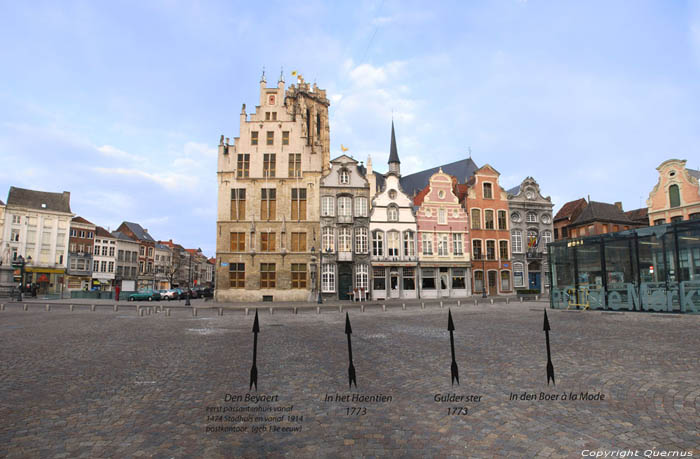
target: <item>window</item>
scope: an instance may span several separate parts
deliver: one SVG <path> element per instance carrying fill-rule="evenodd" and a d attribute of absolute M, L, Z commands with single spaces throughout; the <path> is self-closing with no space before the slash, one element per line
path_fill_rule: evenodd
<path fill-rule="evenodd" d="M 501 271 L 501 290 L 503 291 L 507 291 L 511 290 L 510 283 L 510 275 L 508 271 Z"/>
<path fill-rule="evenodd" d="M 514 285 L 516 288 L 525 286 L 524 280 L 523 263 L 515 262 L 513 265 Z"/>
<path fill-rule="evenodd" d="M 335 264 L 322 264 L 322 292 L 335 292 Z"/>
<path fill-rule="evenodd" d="M 140 246 L 139 248 L 139 252 L 140 256 L 144 256 L 145 254 L 145 248 L 144 246 Z"/>
<path fill-rule="evenodd" d="M 228 282 L 230 288 L 245 288 L 245 263 L 229 263 L 228 268 Z"/>
<path fill-rule="evenodd" d="M 90 230 L 87 234 L 87 238 L 92 239 L 93 237 L 93 232 L 91 231 Z"/>
<path fill-rule="evenodd" d="M 386 290 L 386 273 L 384 267 L 374 267 L 373 270 L 373 290 Z"/>
<path fill-rule="evenodd" d="M 526 221 L 529 223 L 537 223 L 537 217 L 536 213 L 532 212 L 528 212 L 527 214 Z"/>
<path fill-rule="evenodd" d="M 117 260 L 120 261 L 124 261 L 124 251 L 122 250 L 118 250 Z M 74 251 L 73 249 L 72 251 Z"/>
<path fill-rule="evenodd" d="M 433 290 L 436 288 L 435 277 L 435 268 L 423 268 L 421 271 L 421 285 L 423 290 Z"/>
<path fill-rule="evenodd" d="M 367 253 L 368 247 L 368 228 L 356 228 L 355 239 L 355 247 L 356 253 L 363 253 L 361 254 Z"/>
<path fill-rule="evenodd" d="M 306 188 L 293 188 L 291 193 L 292 205 L 292 213 L 291 218 L 299 220 L 306 220 Z"/>
<path fill-rule="evenodd" d="M 511 234 L 511 243 L 513 248 L 512 249 L 513 253 L 522 253 L 522 234 L 521 230 L 513 230 Z"/>
<path fill-rule="evenodd" d="M 453 237 L 453 251 L 454 255 L 458 256 L 462 256 L 463 254 L 463 243 L 462 234 L 454 234 Z"/>
<path fill-rule="evenodd" d="M 508 260 L 509 258 L 508 249 L 508 245 L 507 241 L 501 240 L 503 241 L 499 241 L 499 249 L 500 259 L 503 260 Z"/>
<path fill-rule="evenodd" d="M 350 182 L 350 173 L 348 170 L 344 169 L 340 171 L 340 183 L 343 184 L 349 184 Z"/>
<path fill-rule="evenodd" d="M 261 244 L 261 249 L 260 247 L 261 252 L 274 252 L 276 249 L 276 233 L 264 232 L 260 232 Z"/>
<path fill-rule="evenodd" d="M 70 237 L 77 237 L 77 230 L 75 229 L 71 229 L 70 232 Z M 13 215 L 13 223 L 17 223 L 19 222 L 15 221 L 16 217 L 18 219 L 19 217 Z"/>
<path fill-rule="evenodd" d="M 321 122 L 320 113 L 317 113 L 316 116 L 316 132 L 317 136 L 320 136 L 321 128 Z"/>
<path fill-rule="evenodd" d="M 683 217 L 681 216 L 675 216 L 671 218 L 671 223 L 677 223 L 682 221 L 683 219 Z"/>
<path fill-rule="evenodd" d="M 348 227 L 341 227 L 338 231 L 338 252 L 352 252 L 352 229 Z"/>
<path fill-rule="evenodd" d="M 367 198 L 363 197 L 358 197 L 356 198 L 355 199 L 355 217 L 367 217 L 368 203 Z"/>
<path fill-rule="evenodd" d="M 10 241 L 14 242 L 18 242 L 20 239 L 20 230 L 16 229 L 13 229 L 11 230 Z"/>
<path fill-rule="evenodd" d="M 335 205 L 334 198 L 330 196 L 326 196 L 322 198 L 322 203 L 321 216 L 329 216 L 331 217 L 335 215 Z"/>
<path fill-rule="evenodd" d="M 447 234 L 441 234 L 439 235 L 438 236 L 438 256 L 447 256 L 449 255 L 449 251 L 448 247 L 449 243 Z"/>
<path fill-rule="evenodd" d="M 482 250 L 482 241 L 480 240 L 472 240 L 473 250 L 473 259 L 477 260 L 481 260 L 483 255 Z"/>
<path fill-rule="evenodd" d="M 231 220 L 245 220 L 246 216 L 245 210 L 246 198 L 246 190 L 241 188 L 242 189 L 231 189 Z"/>
<path fill-rule="evenodd" d="M 151 258 L 153 257 L 153 249 L 154 251 L 153 247 L 149 247 L 148 250 L 148 257 Z M 106 253 L 103 253 L 103 255 L 106 255 Z"/>
<path fill-rule="evenodd" d="M 232 252 L 245 252 L 245 232 L 230 232 L 230 246 Z"/>
<path fill-rule="evenodd" d="M 109 263 L 108 261 L 108 272 L 112 273 L 113 271 L 114 273 L 114 262 L 110 261 Z"/>
<path fill-rule="evenodd" d="M 113 247 L 109 247 L 109 255 L 110 257 L 114 257 L 115 253 L 115 248 Z"/>
<path fill-rule="evenodd" d="M 654 225 L 661 225 L 665 224 L 665 219 L 661 218 L 663 219 L 658 219 L 654 220 Z"/>
<path fill-rule="evenodd" d="M 86 236 L 86 232 L 81 230 L 79 233 L 80 234 L 80 238 L 85 238 Z"/>
<path fill-rule="evenodd" d="M 505 230 L 507 229 L 506 224 L 507 226 L 507 214 L 505 210 L 498 210 L 498 229 L 501 230 Z"/>
<path fill-rule="evenodd" d="M 252 131 L 251 134 L 251 145 L 258 145 L 258 131 Z"/>
<path fill-rule="evenodd" d="M 441 209 L 438 210 L 438 224 L 444 225 L 448 223 L 447 222 L 446 210 L 441 208 Z"/>
<path fill-rule="evenodd" d="M 261 201 L 260 220 L 274 220 L 276 217 L 276 189 L 270 188 L 261 188 Z"/>
<path fill-rule="evenodd" d="M 552 242 L 552 235 L 551 231 L 547 230 L 545 230 L 542 235 L 542 240 L 544 244 L 545 249 L 547 244 Z"/>
<path fill-rule="evenodd" d="M 291 177 L 301 177 L 301 153 L 290 153 L 289 156 L 289 162 L 288 167 L 289 165 L 288 176 Z"/>
<path fill-rule="evenodd" d="M 346 196 L 338 197 L 338 217 L 352 217 L 352 198 Z"/>
<path fill-rule="evenodd" d="M 266 145 L 274 145 L 274 132 L 272 131 L 267 131 L 266 134 Z"/>
<path fill-rule="evenodd" d="M 452 289 L 466 289 L 465 276 L 465 270 L 463 269 L 452 268 Z"/>
<path fill-rule="evenodd" d="M 383 256 L 384 250 L 383 251 L 384 245 L 384 233 L 380 231 L 374 231 L 373 234 L 373 249 L 372 256 Z"/>
<path fill-rule="evenodd" d="M 147 272 L 149 273 L 153 272 L 153 264 L 150 260 L 147 264 Z"/>
<path fill-rule="evenodd" d="M 108 247 L 106 246 L 102 246 L 101 256 L 107 256 L 108 251 Z M 149 256 L 152 255 L 152 251 L 149 247 Z M 96 253 L 95 253 L 96 255 L 98 254 Z"/>
<path fill-rule="evenodd" d="M 387 211 L 387 215 L 388 221 L 398 221 L 398 216 L 399 214 L 398 207 L 392 205 L 388 207 Z"/>
<path fill-rule="evenodd" d="M 356 279 L 355 287 L 359 289 L 363 289 L 367 290 L 368 286 L 368 265 L 364 264 L 359 264 L 356 268 Z"/>
<path fill-rule="evenodd" d="M 306 232 L 292 232 L 291 235 L 291 252 L 306 252 Z"/>
<path fill-rule="evenodd" d="M 249 177 L 249 173 L 250 155 L 248 154 L 237 154 L 237 177 L 241 178 L 244 177 Z"/>
<path fill-rule="evenodd" d="M 13 215 L 12 218 L 12 223 L 15 224 L 20 224 L 21 222 L 21 217 L 17 215 Z M 71 230 L 72 234 L 70 235 L 75 236 L 77 235 L 77 231 L 75 230 Z"/>
<path fill-rule="evenodd" d="M 292 284 L 292 288 L 306 288 L 307 284 L 307 264 L 301 264 L 293 263 L 291 266 Z"/>
<path fill-rule="evenodd" d="M 486 241 L 486 254 L 487 260 L 495 260 L 495 247 L 496 245 L 494 240 L 488 240 L 490 241 Z"/>
<path fill-rule="evenodd" d="M 484 291 L 483 273 L 484 272 L 479 270 L 474 272 L 474 292 L 479 292 L 479 293 Z"/>
<path fill-rule="evenodd" d="M 322 250 L 325 252 L 335 252 L 334 227 L 324 227 L 322 230 Z"/>
<path fill-rule="evenodd" d="M 397 257 L 400 255 L 399 250 L 399 231 L 389 231 L 387 234 L 387 240 L 388 256 L 393 257 Z"/>
<path fill-rule="evenodd" d="M 485 199 L 491 199 L 493 198 L 493 194 L 492 185 L 491 183 L 484 183 L 483 186 L 483 195 Z"/>
<path fill-rule="evenodd" d="M 415 269 L 408 267 L 404 267 L 402 271 L 403 273 L 403 290 L 415 290 Z"/>
<path fill-rule="evenodd" d="M 678 185 L 674 184 L 669 187 L 669 193 L 670 207 L 679 207 L 681 203 L 680 200 L 680 196 L 679 189 Z"/>
<path fill-rule="evenodd" d="M 694 213 L 690 214 L 688 219 L 691 220 L 700 220 L 700 213 Z"/>
<path fill-rule="evenodd" d="M 107 262 L 105 261 L 101 261 L 100 268 L 100 272 L 107 272 Z M 150 273 L 150 268 L 149 271 Z"/>
<path fill-rule="evenodd" d="M 276 284 L 276 278 L 275 263 L 260 263 L 260 288 L 274 288 Z"/>
<path fill-rule="evenodd" d="M 471 209 L 471 228 L 474 229 L 481 229 L 481 213 L 480 209 Z"/>
<path fill-rule="evenodd" d="M 263 164 L 263 176 L 267 178 L 268 177 L 276 177 L 276 154 L 272 153 L 265 153 L 263 156 L 264 161 Z"/>
<path fill-rule="evenodd" d="M 433 241 L 433 233 L 426 233 L 421 233 L 422 245 L 422 254 L 426 256 L 433 256 L 433 249 L 432 245 Z"/>
<path fill-rule="evenodd" d="M 289 145 L 289 131 L 283 131 L 282 134 L 282 145 Z"/>
<path fill-rule="evenodd" d="M 485 225 L 485 229 L 494 229 L 494 214 L 493 210 L 485 210 L 484 213 Z"/>
<path fill-rule="evenodd" d="M 410 231 L 404 231 L 404 257 L 415 257 L 415 239 L 414 232 Z"/>

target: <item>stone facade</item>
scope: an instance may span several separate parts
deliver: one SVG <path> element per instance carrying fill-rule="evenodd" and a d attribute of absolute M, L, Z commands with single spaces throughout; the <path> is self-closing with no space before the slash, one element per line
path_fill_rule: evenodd
<path fill-rule="evenodd" d="M 467 214 L 454 191 L 456 179 L 440 170 L 430 177 L 428 186 L 414 198 L 414 204 L 420 206 L 416 212 L 416 218 L 418 234 L 417 244 L 420 267 L 420 298 L 448 297 L 459 298 L 471 295 L 471 274 L 470 249 Z"/>
<path fill-rule="evenodd" d="M 670 159 L 658 166 L 659 180 L 650 193 L 647 201 L 649 221 L 650 226 L 685 220 L 700 219 L 700 171 L 686 168 L 686 160 Z"/>
<path fill-rule="evenodd" d="M 170 267 L 171 269 L 172 256 L 171 249 L 166 245 L 156 242 L 155 246 L 154 273 L 156 288 L 158 290 L 169 289 L 171 286 L 169 277 Z"/>
<path fill-rule="evenodd" d="M 418 298 L 417 248 L 416 243 L 417 227 L 412 200 L 403 191 L 400 185 L 400 162 L 398 156 L 393 123 L 392 121 L 391 145 L 389 159 L 389 171 L 384 177 L 384 187 L 373 197 L 370 218 L 370 246 L 372 266 L 372 299 L 399 298 Z M 368 174 L 372 171 L 368 165 Z"/>
<path fill-rule="evenodd" d="M 470 223 L 470 236 L 472 247 L 472 285 L 474 294 L 482 294 L 485 284 L 487 295 L 513 294 L 511 268 L 510 247 L 510 234 L 508 220 L 508 204 L 507 193 L 499 184 L 500 173 L 488 164 L 478 169 L 468 181 L 466 197 L 464 205 L 468 212 Z"/>
<path fill-rule="evenodd" d="M 321 249 L 318 262 L 321 267 L 321 285 L 324 298 L 335 299 L 348 299 L 355 296 L 364 298 L 369 295 L 370 262 L 369 251 L 369 184 L 358 166 L 358 162 L 349 156 L 343 155 L 331 161 L 331 167 L 321 180 Z M 312 289 L 316 289 L 316 276 L 312 276 Z"/>
<path fill-rule="evenodd" d="M 116 263 L 115 284 L 119 286 L 122 291 L 133 291 L 137 290 L 137 283 L 139 272 L 139 242 L 118 231 L 114 231 L 110 234 L 116 239 L 117 258 Z"/>
<path fill-rule="evenodd" d="M 70 291 L 75 290 L 92 289 L 93 254 L 94 238 L 96 225 L 81 217 L 75 216 L 71 221 L 69 241 L 68 260 L 68 266 L 66 280 L 66 290 Z"/>
<path fill-rule="evenodd" d="M 218 185 L 216 299 L 220 301 L 290 301 L 308 300 L 311 294 L 310 270 L 314 248 L 318 251 L 320 224 L 319 184 L 322 173 L 328 168 L 330 156 L 328 113 L 329 103 L 325 91 L 306 83 L 301 77 L 285 91 L 285 83 L 281 77 L 276 87 L 267 87 L 264 74 L 260 84 L 259 104 L 249 118 L 244 104 L 240 116 L 240 133 L 232 145 L 221 136 L 218 154 Z M 292 233 L 305 240 L 306 250 L 292 251 Z M 300 281 L 303 272 L 306 283 Z"/>
<path fill-rule="evenodd" d="M 549 290 L 550 283 L 548 277 L 549 272 L 547 254 L 547 244 L 553 241 L 553 222 L 552 215 L 553 205 L 549 196 L 545 197 L 541 194 L 538 184 L 533 177 L 528 177 L 518 186 L 508 191 L 508 196 L 511 244 L 513 277 L 513 286 L 517 289 L 529 289 L 544 292 Z"/>
<path fill-rule="evenodd" d="M 97 226 L 95 232 L 93 256 L 92 279 L 92 287 L 100 290 L 107 291 L 111 291 L 113 286 L 116 273 L 117 251 L 117 239 L 113 236 L 104 228 Z"/>

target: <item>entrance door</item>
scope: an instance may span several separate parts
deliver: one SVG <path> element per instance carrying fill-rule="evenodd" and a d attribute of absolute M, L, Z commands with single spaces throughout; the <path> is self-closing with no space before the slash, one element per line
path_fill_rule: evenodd
<path fill-rule="evenodd" d="M 349 293 L 352 289 L 352 265 L 347 263 L 338 263 L 338 292 L 340 300 L 346 300 L 350 299 Z"/>
<path fill-rule="evenodd" d="M 400 294 L 399 289 L 399 277 L 398 272 L 392 271 L 390 275 L 390 298 L 399 298 Z"/>
<path fill-rule="evenodd" d="M 538 272 L 530 272 L 529 275 L 529 289 L 538 290 L 539 292 L 540 288 L 540 281 L 541 283 L 540 277 L 542 275 Z"/>
<path fill-rule="evenodd" d="M 497 286 L 497 272 L 495 271 L 489 271 L 488 274 L 488 295 L 497 295 L 498 291 Z"/>
<path fill-rule="evenodd" d="M 449 297 L 449 273 L 447 272 L 447 268 L 440 268 L 440 297 Z"/>

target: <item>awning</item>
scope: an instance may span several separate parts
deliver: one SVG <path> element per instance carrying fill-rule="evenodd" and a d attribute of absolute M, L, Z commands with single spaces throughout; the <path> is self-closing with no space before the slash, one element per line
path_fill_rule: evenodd
<path fill-rule="evenodd" d="M 50 274 L 64 274 L 65 272 L 65 268 L 52 268 L 32 267 L 25 267 L 25 272 L 43 273 Z"/>

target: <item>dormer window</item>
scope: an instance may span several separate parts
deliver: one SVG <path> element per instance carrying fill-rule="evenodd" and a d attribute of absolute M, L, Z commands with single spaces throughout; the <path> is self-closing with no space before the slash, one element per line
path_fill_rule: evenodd
<path fill-rule="evenodd" d="M 350 173 L 347 169 L 343 169 L 340 173 L 340 183 L 343 184 L 349 184 L 350 182 Z"/>

